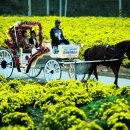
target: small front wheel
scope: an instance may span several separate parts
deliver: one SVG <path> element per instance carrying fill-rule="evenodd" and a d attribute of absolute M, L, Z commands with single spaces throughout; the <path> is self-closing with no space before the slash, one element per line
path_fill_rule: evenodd
<path fill-rule="evenodd" d="M 44 76 L 46 81 L 56 80 L 61 78 L 61 69 L 59 63 L 55 60 L 50 60 L 45 64 L 44 71 Z"/>
<path fill-rule="evenodd" d="M 5 49 L 1 50 L 0 51 L 0 74 L 1 74 L 6 78 L 8 78 L 12 75 L 14 67 L 12 55 L 11 56 L 10 52 Z"/>

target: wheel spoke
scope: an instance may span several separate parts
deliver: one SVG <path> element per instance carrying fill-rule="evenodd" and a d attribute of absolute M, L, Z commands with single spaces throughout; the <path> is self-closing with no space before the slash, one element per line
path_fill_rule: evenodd
<path fill-rule="evenodd" d="M 41 72 L 42 68 L 30 68 L 29 72 L 26 74 L 31 78 L 36 78 Z"/>

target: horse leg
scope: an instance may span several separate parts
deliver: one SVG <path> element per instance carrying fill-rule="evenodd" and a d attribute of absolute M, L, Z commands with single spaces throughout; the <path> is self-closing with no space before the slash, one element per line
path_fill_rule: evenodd
<path fill-rule="evenodd" d="M 87 80 L 91 78 L 90 77 L 92 73 L 94 68 L 93 67 L 93 66 L 89 68 L 89 73 L 87 79 Z"/>
<path fill-rule="evenodd" d="M 97 67 L 96 65 L 94 68 L 94 73 L 96 80 L 98 80 Z"/>
<path fill-rule="evenodd" d="M 115 80 L 114 83 L 118 89 L 118 78 L 119 68 L 118 67 L 116 68 L 115 66 L 111 66 L 111 68 L 115 76 Z"/>

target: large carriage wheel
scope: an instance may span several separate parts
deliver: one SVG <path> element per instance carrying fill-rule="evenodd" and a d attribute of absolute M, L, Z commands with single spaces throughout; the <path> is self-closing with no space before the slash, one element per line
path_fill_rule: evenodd
<path fill-rule="evenodd" d="M 0 50 L 0 74 L 1 74 L 6 78 L 8 78 L 12 75 L 14 67 L 12 55 L 11 56 L 10 52 L 5 49 L 1 49 L 3 50 Z"/>
<path fill-rule="evenodd" d="M 75 79 L 74 69 L 74 65 L 72 64 L 70 64 L 69 67 L 69 71 L 68 72 L 70 79 Z M 77 74 L 77 80 L 82 81 L 84 80 L 85 76 L 85 74 Z"/>
<path fill-rule="evenodd" d="M 61 77 L 61 69 L 59 63 L 55 60 L 50 60 L 45 64 L 44 71 L 44 76 L 46 81 L 55 80 L 62 78 Z"/>
<path fill-rule="evenodd" d="M 27 76 L 29 76 L 31 78 L 35 78 L 41 73 L 42 69 L 43 68 L 30 68 L 28 74 L 27 72 Z"/>

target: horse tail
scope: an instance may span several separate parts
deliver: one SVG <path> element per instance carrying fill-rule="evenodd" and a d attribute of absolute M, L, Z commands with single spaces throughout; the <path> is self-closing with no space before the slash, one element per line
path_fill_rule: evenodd
<path fill-rule="evenodd" d="M 85 49 L 84 56 L 85 61 L 89 60 L 89 54 L 88 56 L 90 49 L 89 47 L 86 51 Z"/>

